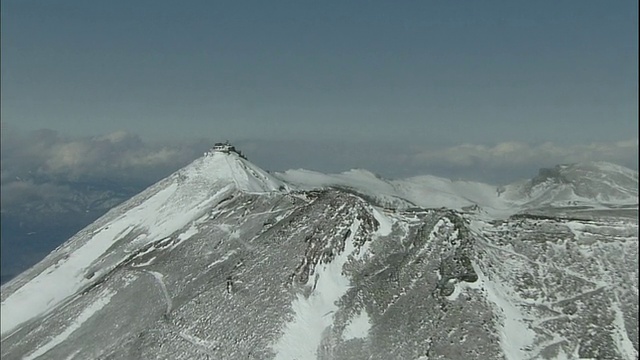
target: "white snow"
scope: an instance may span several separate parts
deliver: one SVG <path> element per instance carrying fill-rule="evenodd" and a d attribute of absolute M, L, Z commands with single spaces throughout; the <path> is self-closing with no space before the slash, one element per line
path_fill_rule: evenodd
<path fill-rule="evenodd" d="M 0 333 L 4 335 L 26 321 L 46 313 L 77 292 L 89 286 L 124 260 L 124 256 L 116 259 L 106 257 L 114 252 L 109 250 L 121 245 L 126 253 L 135 252 L 149 243 L 169 236 L 202 216 L 204 212 L 232 192 L 239 190 L 252 193 L 277 191 L 284 184 L 262 170 L 234 154 L 213 153 L 199 159 L 120 206 L 121 214 L 97 231 L 91 237 L 78 239 L 74 242 L 67 244 L 66 250 L 69 255 L 36 276 L 6 298 L 1 305 L 1 320 Z M 143 232 L 146 236 L 140 236 L 126 244 L 119 244 L 132 231 Z M 186 240 L 194 234 L 198 229 L 194 226 L 178 237 L 180 242 Z M 95 275 L 89 279 L 84 278 L 88 271 L 94 271 Z M 131 206 L 139 198 L 147 199 L 136 206 Z M 91 266 L 100 265 L 97 269 Z"/>
<path fill-rule="evenodd" d="M 514 200 L 520 185 L 507 189 L 507 194 L 499 195 L 495 186 L 467 181 L 456 181 L 430 176 L 422 176 L 399 180 L 385 180 L 365 170 L 353 170 L 339 174 L 324 174 L 303 170 L 290 170 L 275 177 L 234 154 L 214 152 L 207 154 L 108 214 L 112 219 L 88 236 L 74 240 L 58 250 L 57 255 L 67 255 L 34 276 L 2 301 L 0 334 L 4 335 L 16 330 L 21 324 L 47 313 L 80 291 L 92 285 L 126 258 L 125 254 L 135 252 L 162 239 L 165 243 L 177 239 L 171 249 L 198 233 L 198 225 L 212 207 L 238 190 L 250 193 L 288 191 L 292 183 L 303 190 L 332 186 L 346 186 L 379 200 L 384 204 L 400 204 L 434 208 L 443 207 L 458 209 L 477 203 L 492 216 L 501 216 L 517 210 Z M 351 235 L 346 239 L 345 250 L 328 264 L 318 264 L 306 285 L 314 288 L 308 297 L 299 294 L 292 304 L 294 319 L 284 326 L 283 335 L 272 346 L 279 359 L 314 359 L 324 332 L 332 325 L 337 302 L 350 287 L 350 281 L 342 272 L 343 265 L 355 251 L 353 239 L 360 225 L 356 218 L 351 225 Z M 474 283 L 458 283 L 449 298 L 454 301 L 465 288 L 479 289 L 502 312 L 500 334 L 501 345 L 508 360 L 526 357 L 525 348 L 531 345 L 536 335 L 527 324 L 518 306 L 519 300 L 499 283 L 491 281 L 473 264 L 479 279 Z M 66 329 L 26 357 L 32 359 L 44 354 L 62 342 L 109 302 L 113 294 L 105 291 L 100 298 L 84 309 Z M 579 197 L 569 188 L 546 188 L 542 186 L 533 190 L 527 200 L 562 199 L 589 203 L 594 200 Z M 363 310 L 346 325 L 343 335 L 345 340 L 366 337 L 371 325 L 368 314 Z M 621 310 L 615 307 L 616 345 L 621 353 L 632 358 L 636 353 L 625 329 Z M 371 212 L 380 225 L 375 236 L 389 236 L 397 219 L 380 208 L 372 207 Z M 146 271 L 153 276 L 167 303 L 167 312 L 171 311 L 172 301 L 161 273 Z M 587 234 L 588 226 L 578 222 L 566 222 L 578 239 Z M 220 230 L 228 232 L 231 239 L 240 239 L 229 224 L 220 224 Z M 435 226 L 431 236 L 450 224 L 445 218 Z M 228 260 L 235 250 L 209 264 L 209 268 Z M 362 257 L 370 243 L 366 241 L 355 259 Z M 134 266 L 144 266 L 153 262 L 155 258 Z M 400 223 L 400 229 L 408 230 L 407 223 Z M 154 246 L 136 257 L 153 252 Z M 88 272 L 96 273 L 89 280 L 85 277 Z M 602 165 L 605 170 L 622 171 Z M 250 244 L 243 241 L 243 245 L 250 249 Z M 252 215 L 265 215 L 271 211 Z"/>
<path fill-rule="evenodd" d="M 178 236 L 178 240 L 182 241 L 186 240 L 190 238 L 194 235 L 198 233 L 197 227 L 194 225 L 192 225 L 188 230 Z"/>
<path fill-rule="evenodd" d="M 453 301 L 457 299 L 467 286 L 465 282 L 460 282 L 456 284 L 455 285 L 454 290 L 451 294 L 446 297 L 449 301 Z M 440 273 L 438 271 L 438 277 L 440 280 L 441 276 Z"/>
<path fill-rule="evenodd" d="M 635 350 L 634 346 L 629 337 L 625 325 L 625 323 L 622 311 L 619 306 L 617 301 L 612 302 L 612 307 L 615 314 L 614 325 L 615 330 L 613 335 L 616 346 L 620 354 L 622 354 L 625 358 L 630 359 L 636 359 L 639 353 Z"/>
<path fill-rule="evenodd" d="M 568 227 L 575 237 L 575 239 L 579 240 L 581 239 L 583 234 L 583 230 L 585 229 L 585 225 L 583 223 L 574 221 L 567 221 L 567 222 L 563 224 Z"/>
<path fill-rule="evenodd" d="M 463 286 L 479 290 L 484 293 L 488 301 L 492 302 L 498 310 L 502 312 L 501 318 L 503 322 L 500 331 L 500 344 L 507 360 L 518 360 L 528 358 L 524 348 L 531 346 L 537 334 L 528 326 L 522 313 L 516 305 L 517 301 L 499 284 L 491 281 L 484 275 L 480 268 L 473 264 L 474 269 L 478 276 L 478 280 L 473 283 L 464 283 Z M 462 285 L 462 283 L 456 285 L 456 288 Z"/>
<path fill-rule="evenodd" d="M 171 313 L 172 307 L 172 299 L 169 293 L 165 283 L 163 274 L 160 273 L 155 271 L 148 271 L 146 272 L 150 274 L 154 277 L 162 292 L 167 306 L 166 313 L 167 314 Z"/>
<path fill-rule="evenodd" d="M 382 236 L 386 236 L 390 234 L 392 230 L 393 221 L 375 207 L 371 208 L 375 219 L 379 222 L 379 227 L 377 231 L 377 235 Z"/>
<path fill-rule="evenodd" d="M 50 350 L 64 341 L 74 332 L 81 327 L 82 324 L 89 319 L 96 313 L 109 303 L 115 292 L 107 291 L 101 293 L 98 299 L 84 309 L 69 326 L 44 345 L 39 347 L 33 352 L 23 358 L 23 360 L 30 360 L 35 359 L 45 354 Z"/>
<path fill-rule="evenodd" d="M 1 333 L 4 334 L 29 319 L 49 311 L 65 299 L 92 282 L 84 277 L 85 273 L 92 263 L 102 255 L 117 241 L 123 238 L 134 228 L 134 224 L 152 220 L 145 218 L 144 214 L 150 215 L 158 212 L 162 204 L 166 203 L 176 189 L 175 185 L 163 189 L 147 201 L 127 213 L 98 232 L 83 245 L 70 253 L 68 258 L 61 261 L 40 274 L 22 286 L 2 302 Z"/>
<path fill-rule="evenodd" d="M 335 304 L 345 293 L 350 288 L 350 281 L 342 272 L 342 268 L 349 256 L 355 249 L 352 240 L 360 225 L 360 221 L 356 219 L 351 225 L 351 234 L 345 241 L 345 250 L 328 264 L 318 264 L 315 275 L 308 280 L 307 287 L 315 284 L 315 288 L 307 299 L 301 293 L 291 305 L 295 314 L 294 320 L 286 325 L 283 336 L 272 346 L 277 355 L 275 359 L 280 360 L 303 359 L 312 359 L 316 358 L 317 349 L 321 342 L 323 331 L 333 324 L 333 314 L 338 308 Z"/>
<path fill-rule="evenodd" d="M 532 187 L 531 181 L 520 181 L 506 186 L 503 197 L 516 205 L 528 207 L 550 206 L 554 207 L 573 206 L 586 206 L 598 209 L 608 209 L 611 205 L 618 206 L 634 205 L 638 203 L 637 179 L 638 175 L 636 171 L 613 164 L 604 162 L 588 162 L 584 163 L 560 166 L 560 173 L 568 182 L 560 182 L 556 179 L 548 179 L 539 183 Z M 584 192 L 587 182 L 594 193 Z M 631 184 L 636 183 L 635 187 Z"/>
<path fill-rule="evenodd" d="M 156 247 L 154 246 L 150 246 L 149 248 L 136 254 L 132 259 L 133 260 L 134 260 L 150 253 L 156 250 Z"/>
<path fill-rule="evenodd" d="M 287 187 L 284 183 L 258 167 L 247 161 L 233 154 L 227 155 L 219 153 L 214 153 L 200 159 L 206 166 L 210 173 L 219 173 L 220 178 L 233 180 L 239 190 L 251 193 L 261 193 L 275 191 Z"/>
<path fill-rule="evenodd" d="M 155 256 L 144 262 L 136 264 L 133 264 L 130 266 L 135 267 L 142 267 L 147 266 L 153 263 L 157 257 L 155 257 Z"/>
<path fill-rule="evenodd" d="M 227 260 L 233 255 L 238 252 L 235 250 L 233 250 L 231 251 L 223 256 L 223 257 L 211 263 L 207 266 L 207 269 L 209 269 L 214 266 L 218 264 L 222 263 Z"/>
<path fill-rule="evenodd" d="M 448 179 L 431 176 L 421 176 L 398 180 L 389 180 L 383 179 L 366 170 L 352 170 L 339 174 L 324 174 L 312 171 L 298 169 L 275 174 L 281 179 L 303 189 L 312 189 L 333 186 L 342 186 L 351 188 L 377 199 L 382 203 L 393 204 L 400 207 L 408 206 L 412 203 L 425 208 L 437 208 L 444 207 L 456 209 L 476 204 L 481 206 L 489 213 L 501 217 L 514 212 L 510 204 L 497 194 L 496 186 L 470 181 L 452 181 Z"/>
<path fill-rule="evenodd" d="M 297 170 L 289 170 L 283 173 L 277 173 L 276 176 L 281 179 L 300 188 L 307 189 L 312 189 L 337 185 L 348 186 L 359 189 L 368 189 L 374 192 L 389 193 L 393 191 L 391 184 L 377 177 L 372 173 L 365 170 L 352 170 L 339 174 L 325 174 L 308 170 L 301 169 Z"/>
<path fill-rule="evenodd" d="M 343 335 L 344 340 L 348 340 L 356 338 L 365 338 L 368 336 L 368 332 L 371 327 L 370 320 L 368 315 L 365 309 L 362 309 L 358 315 L 352 319 L 345 329 Z"/>
<path fill-rule="evenodd" d="M 79 350 L 76 351 L 72 353 L 67 357 L 66 358 L 65 360 L 70 360 L 74 359 L 76 355 L 81 351 Z"/>
<path fill-rule="evenodd" d="M 303 189 L 309 189 L 338 186 L 351 188 L 363 194 L 377 199 L 380 203 L 402 208 L 413 204 L 426 208 L 434 208 L 445 207 L 458 210 L 471 205 L 479 205 L 487 214 L 497 218 L 503 218 L 517 212 L 522 208 L 541 206 L 553 206 L 584 205 L 596 208 L 606 208 L 610 205 L 622 205 L 637 204 L 637 189 L 626 188 L 608 180 L 608 174 L 625 177 L 629 183 L 637 182 L 637 172 L 613 164 L 603 163 L 590 163 L 576 166 L 570 171 L 575 172 L 583 168 L 593 168 L 583 175 L 592 179 L 597 175 L 606 175 L 597 180 L 602 184 L 605 194 L 596 194 L 594 198 L 588 198 L 576 195 L 574 191 L 574 184 L 558 184 L 551 181 L 539 184 L 530 190 L 530 181 L 520 181 L 504 186 L 499 195 L 497 186 L 471 181 L 455 181 L 433 176 L 420 176 L 396 180 L 383 179 L 368 171 L 358 169 L 336 174 L 326 174 L 305 170 L 289 170 L 276 176 Z"/>

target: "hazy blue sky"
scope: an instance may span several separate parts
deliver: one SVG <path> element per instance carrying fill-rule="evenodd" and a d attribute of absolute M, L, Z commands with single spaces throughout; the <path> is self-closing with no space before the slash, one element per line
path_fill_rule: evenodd
<path fill-rule="evenodd" d="M 548 145 L 579 153 L 586 147 L 610 146 L 623 153 L 627 166 L 638 159 L 629 153 L 638 149 L 638 4 L 637 0 L 595 1 L 210 1 L 3 1 L 2 6 L 2 122 L 18 130 L 52 129 L 69 136 L 102 135 L 122 130 L 150 140 L 205 138 L 243 141 L 258 154 L 274 142 L 298 144 L 300 149 L 317 139 L 334 144 L 367 144 L 353 166 L 375 164 L 376 158 L 365 158 L 374 144 L 409 144 L 414 173 L 426 159 L 460 157 L 456 151 L 497 153 L 513 151 L 527 152 Z M 315 142 L 318 152 L 308 151 L 289 166 L 313 168 L 323 147 Z"/>

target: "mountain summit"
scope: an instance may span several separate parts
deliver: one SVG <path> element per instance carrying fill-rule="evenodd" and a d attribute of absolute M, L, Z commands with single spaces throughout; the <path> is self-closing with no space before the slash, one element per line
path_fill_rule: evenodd
<path fill-rule="evenodd" d="M 152 242 L 168 236 L 202 216 L 212 206 L 233 196 L 239 192 L 260 194 L 286 189 L 284 184 L 233 151 L 225 151 L 214 148 L 202 157 L 109 212 L 90 227 L 96 229 L 83 231 L 55 251 L 29 272 L 39 272 L 38 276 L 24 284 L 24 275 L 8 284 L 2 294 L 2 308 L 14 308 L 17 303 L 22 311 L 2 312 L 2 335 L 34 316 L 45 313 L 79 291 L 83 290 L 128 259 L 126 255 L 137 251 Z M 46 271 L 40 272 L 40 267 L 52 261 L 56 263 Z M 6 296 L 15 286 L 19 287 L 16 292 Z"/>
<path fill-rule="evenodd" d="M 627 189 L 627 171 L 607 172 L 606 176 L 592 175 L 610 169 L 600 163 L 584 181 L 584 166 L 556 168 L 525 184 L 515 185 L 502 194 L 489 185 L 427 177 L 391 181 L 361 170 L 331 176 L 299 170 L 273 175 L 258 168 L 228 144 L 218 144 L 202 157 L 114 209 L 70 239 L 42 261 L 2 287 L 2 358 L 45 359 L 455 359 L 589 358 L 632 359 L 637 358 L 638 262 L 637 218 L 614 207 L 564 216 L 553 214 L 543 217 L 526 211 L 536 196 L 566 185 L 581 197 L 605 200 L 594 184 L 606 184 L 607 201 L 623 198 L 627 192 L 611 193 L 608 189 Z M 495 217 L 479 207 L 507 211 L 514 215 Z"/>
<path fill-rule="evenodd" d="M 604 162 L 589 162 L 585 163 L 558 165 L 553 168 L 544 168 L 540 170 L 538 175 L 530 180 L 508 186 L 505 196 L 523 203 L 528 207 L 551 206 L 593 205 L 610 206 L 633 205 L 638 204 L 638 172 L 618 165 Z"/>

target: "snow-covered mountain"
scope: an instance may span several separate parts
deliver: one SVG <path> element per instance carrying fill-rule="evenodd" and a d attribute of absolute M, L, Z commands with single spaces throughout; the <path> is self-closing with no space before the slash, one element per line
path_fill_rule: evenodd
<path fill-rule="evenodd" d="M 560 165 L 549 169 L 540 169 L 538 176 L 529 180 L 506 186 L 504 197 L 522 203 L 528 208 L 547 206 L 559 207 L 568 206 L 598 206 L 612 207 L 630 205 L 636 205 L 638 201 L 638 172 L 614 164 L 602 162 Z"/>
<path fill-rule="evenodd" d="M 356 169 L 340 174 L 325 174 L 304 170 L 290 170 L 276 175 L 280 178 L 302 189 L 335 188 L 357 192 L 359 195 L 367 197 L 372 203 L 383 207 L 404 209 L 414 207 L 427 207 L 431 208 L 444 207 L 455 209 L 459 209 L 467 206 L 478 205 L 496 210 L 511 210 L 505 202 L 498 198 L 497 190 L 495 186 L 469 181 L 454 181 L 433 176 L 422 176 L 399 180 L 387 180 L 366 170 Z"/>
<path fill-rule="evenodd" d="M 610 169 L 604 164 L 561 167 L 552 175 L 501 189 L 484 184 L 425 177 L 387 181 L 361 169 L 333 176 L 300 170 L 269 174 L 228 148 L 216 149 L 107 213 L 66 242 L 38 264 L 2 287 L 1 349 L 2 359 L 513 359 L 561 358 L 636 359 L 638 352 L 638 243 L 637 210 L 603 205 L 629 204 L 634 188 L 637 197 L 637 174 L 623 169 L 600 177 L 597 172 Z M 537 213 L 565 200 L 555 195 L 558 187 L 568 187 L 591 205 L 568 210 L 571 216 Z"/>
<path fill-rule="evenodd" d="M 548 209 L 574 207 L 589 209 L 616 208 L 634 206 L 638 204 L 638 172 L 614 164 L 602 162 L 560 165 L 552 169 L 541 169 L 536 177 L 504 186 L 496 186 L 470 181 L 454 181 L 433 176 L 420 176 L 398 180 L 387 180 L 366 170 L 357 169 L 339 174 L 325 174 L 304 170 L 290 170 L 276 175 L 285 181 L 302 189 L 333 188 L 354 191 L 379 206 L 404 209 L 413 207 L 436 208 L 443 207 L 459 210 L 472 207 L 480 207 L 494 217 L 501 217 L 542 208 Z"/>

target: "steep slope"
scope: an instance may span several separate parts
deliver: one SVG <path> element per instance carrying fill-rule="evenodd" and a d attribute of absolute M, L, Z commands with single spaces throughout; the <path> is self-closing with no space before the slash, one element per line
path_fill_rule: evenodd
<path fill-rule="evenodd" d="M 370 196 L 347 186 L 331 187 L 319 183 L 306 189 L 282 182 L 233 153 L 212 152 L 117 208 L 81 232 L 30 271 L 2 287 L 2 359 L 418 359 L 544 359 L 571 358 L 636 359 L 638 352 L 637 330 L 638 308 L 638 217 L 620 217 L 617 210 L 608 210 L 605 217 L 592 212 L 587 219 L 519 214 L 496 221 L 483 213 L 421 208 L 415 205 L 388 210 L 377 205 L 382 188 L 411 193 L 388 181 L 377 182 L 376 177 L 352 171 Z M 431 183 L 442 189 L 443 183 L 425 177 L 414 181 Z"/>
<path fill-rule="evenodd" d="M 0 240 L 2 251 L 0 255 L 0 282 L 3 284 L 37 263 L 54 249 L 83 228 L 96 220 L 112 208 L 140 192 L 144 188 L 127 187 L 109 182 L 81 182 L 59 181 L 55 179 L 33 177 L 14 181 L 11 186 L 28 188 L 49 189 L 49 191 L 36 191 L 36 196 L 20 196 L 20 201 L 5 201 L 6 192 L 3 191 L 3 201 L 0 213 L 1 233 Z"/>
<path fill-rule="evenodd" d="M 40 263 L 3 287 L 2 298 L 3 313 L 1 331 L 4 335 L 23 322 L 47 312 L 78 292 L 94 285 L 112 270 L 128 259 L 131 254 L 146 246 L 169 236 L 201 217 L 207 209 L 238 191 L 257 193 L 273 191 L 284 188 L 284 184 L 235 154 L 211 152 L 111 211 L 52 253 Z"/>

